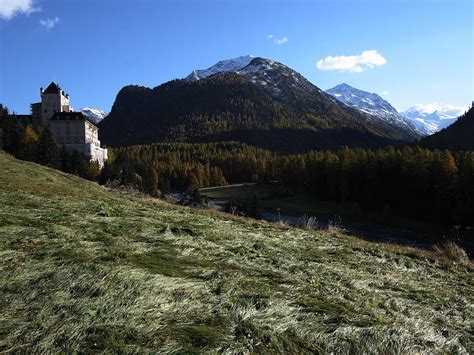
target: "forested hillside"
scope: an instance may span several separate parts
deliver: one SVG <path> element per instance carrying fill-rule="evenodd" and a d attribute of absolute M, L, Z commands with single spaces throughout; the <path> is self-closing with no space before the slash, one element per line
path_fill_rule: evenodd
<path fill-rule="evenodd" d="M 166 141 L 171 142 L 210 142 L 235 140 L 275 151 L 286 152 L 301 152 L 313 149 L 338 148 L 344 145 L 370 147 L 385 145 L 402 137 L 393 128 L 389 128 L 369 122 L 367 118 L 353 110 L 339 103 L 315 87 L 313 95 L 305 94 L 282 81 L 277 86 L 287 95 L 273 97 L 263 88 L 235 73 L 226 73 L 192 82 L 181 80 L 172 81 L 152 89 L 134 86 L 125 87 L 119 92 L 109 115 L 100 124 L 101 141 L 112 146 L 122 146 L 136 144 L 143 144 Z"/>

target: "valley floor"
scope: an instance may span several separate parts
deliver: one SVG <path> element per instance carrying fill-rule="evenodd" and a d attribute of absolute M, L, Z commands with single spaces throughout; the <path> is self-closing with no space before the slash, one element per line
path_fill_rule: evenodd
<path fill-rule="evenodd" d="M 53 170 L 0 155 L 0 351 L 39 352 L 78 351 L 164 352 L 179 351 L 302 353 L 306 352 L 369 353 L 468 353 L 474 351 L 473 318 L 474 289 L 472 265 L 448 265 L 431 252 L 394 245 L 367 242 L 341 233 L 336 229 L 315 231 L 278 227 L 274 224 L 168 205 L 153 199 L 117 194 L 90 182 Z"/>
<path fill-rule="evenodd" d="M 350 234 L 367 240 L 400 244 L 430 250 L 437 244 L 442 242 L 447 238 L 456 240 L 468 253 L 470 257 L 474 259 L 474 236 L 471 231 L 468 236 L 466 231 L 457 232 L 438 226 L 431 226 L 411 220 L 398 220 L 394 217 L 387 221 L 381 216 L 363 216 L 360 211 L 355 213 L 353 207 L 350 203 L 342 204 L 326 201 L 322 201 L 302 192 L 291 191 L 277 182 L 271 183 L 245 183 L 203 188 L 199 189 L 200 194 L 207 197 L 213 201 L 218 201 L 222 204 L 227 201 L 252 201 L 255 195 L 259 197 L 263 211 L 263 219 L 273 222 L 281 221 L 289 225 L 298 226 L 305 223 L 308 218 L 314 217 L 315 229 L 324 228 L 336 224 Z"/>

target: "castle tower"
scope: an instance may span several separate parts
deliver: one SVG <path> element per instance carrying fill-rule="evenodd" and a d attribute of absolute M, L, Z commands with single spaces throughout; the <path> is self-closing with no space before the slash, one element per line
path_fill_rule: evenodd
<path fill-rule="evenodd" d="M 64 93 L 62 89 L 56 83 L 52 82 L 44 91 L 42 87 L 40 90 L 42 103 L 41 108 L 42 109 L 41 116 L 43 125 L 49 127 L 49 121 L 52 116 L 57 112 L 70 112 L 69 99 L 69 95 Z"/>

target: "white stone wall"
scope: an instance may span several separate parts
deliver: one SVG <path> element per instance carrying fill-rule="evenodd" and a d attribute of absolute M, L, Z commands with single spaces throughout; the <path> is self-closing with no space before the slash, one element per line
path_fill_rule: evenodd
<path fill-rule="evenodd" d="M 49 119 L 57 112 L 70 112 L 69 102 L 69 98 L 65 96 L 62 90 L 59 91 L 61 92 L 52 94 L 41 92 L 42 106 L 42 120 L 44 125 L 49 127 Z"/>
<path fill-rule="evenodd" d="M 98 128 L 94 125 L 87 121 L 85 121 L 85 142 L 88 143 L 92 143 L 96 145 L 96 146 L 100 146 L 100 142 L 98 138 Z"/>
<path fill-rule="evenodd" d="M 58 145 L 67 144 L 83 144 L 86 142 L 86 138 L 84 121 L 80 120 L 75 121 L 73 120 L 68 121 L 64 120 L 49 120 L 49 128 Z"/>
<path fill-rule="evenodd" d="M 98 128 L 86 120 L 50 120 L 50 130 L 58 146 L 62 148 L 63 144 L 67 149 L 73 149 L 83 154 L 92 161 L 97 161 L 102 168 L 104 163 L 108 158 L 107 149 L 100 147 L 100 142 L 98 138 Z"/>

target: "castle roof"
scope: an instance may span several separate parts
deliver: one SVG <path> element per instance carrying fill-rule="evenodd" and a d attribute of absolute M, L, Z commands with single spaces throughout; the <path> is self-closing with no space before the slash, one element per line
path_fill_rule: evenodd
<path fill-rule="evenodd" d="M 94 122 L 89 118 L 81 112 L 57 112 L 56 111 L 50 119 L 50 120 L 55 121 L 75 121 L 82 120 L 87 121 L 93 125 L 96 126 Z"/>
<path fill-rule="evenodd" d="M 49 86 L 44 90 L 44 93 L 50 94 L 54 94 L 58 93 L 60 89 L 59 85 L 53 82 L 51 82 Z"/>

